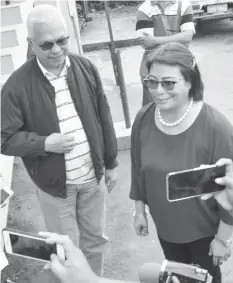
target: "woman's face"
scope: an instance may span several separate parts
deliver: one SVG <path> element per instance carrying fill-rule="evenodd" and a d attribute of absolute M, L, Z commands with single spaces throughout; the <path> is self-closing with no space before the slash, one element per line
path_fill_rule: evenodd
<path fill-rule="evenodd" d="M 178 66 L 173 66 L 162 64 L 154 63 L 151 67 L 148 79 L 151 80 L 148 84 L 149 90 L 151 94 L 153 99 L 161 110 L 170 110 L 174 109 L 179 108 L 186 104 L 189 99 L 189 94 L 191 86 L 191 83 L 185 81 L 182 75 Z M 164 81 L 164 87 L 161 83 L 157 84 L 156 81 L 159 82 Z"/>

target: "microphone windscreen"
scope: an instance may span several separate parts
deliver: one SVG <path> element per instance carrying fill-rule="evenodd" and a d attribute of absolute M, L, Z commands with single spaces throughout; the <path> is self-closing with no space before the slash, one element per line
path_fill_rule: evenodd
<path fill-rule="evenodd" d="M 138 273 L 140 281 L 140 282 L 149 283 L 159 283 L 159 277 L 161 269 L 161 265 L 160 264 L 152 263 L 146 263 L 140 268 Z"/>

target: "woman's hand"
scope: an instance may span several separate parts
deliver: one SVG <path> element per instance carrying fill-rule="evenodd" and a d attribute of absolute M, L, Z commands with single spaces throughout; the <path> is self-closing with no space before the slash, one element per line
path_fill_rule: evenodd
<path fill-rule="evenodd" d="M 209 256 L 213 256 L 213 263 L 216 267 L 216 265 L 221 265 L 223 262 L 228 260 L 228 259 L 231 255 L 231 248 L 226 246 L 215 238 L 211 243 L 210 245 Z"/>
<path fill-rule="evenodd" d="M 148 228 L 148 222 L 146 214 L 141 214 L 137 215 L 137 214 L 135 215 L 134 226 L 135 230 L 137 235 L 140 236 L 148 236 L 149 233 Z"/>

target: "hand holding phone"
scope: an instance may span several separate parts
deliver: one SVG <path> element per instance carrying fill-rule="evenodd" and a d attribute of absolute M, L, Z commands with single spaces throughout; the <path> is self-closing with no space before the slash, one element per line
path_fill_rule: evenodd
<path fill-rule="evenodd" d="M 231 159 L 221 158 L 216 164 L 217 166 L 221 166 L 225 165 L 226 167 L 226 173 L 224 177 L 222 178 L 217 178 L 215 181 L 217 184 L 225 186 L 225 188 L 223 191 L 212 193 L 202 196 L 202 200 L 206 200 L 212 197 L 214 197 L 219 204 L 227 211 L 232 212 L 233 210 L 233 162 Z"/>
<path fill-rule="evenodd" d="M 57 244 L 47 244 L 45 239 L 37 234 L 28 233 L 10 229 L 3 229 L 3 235 L 6 253 L 17 256 L 25 258 L 32 259 L 44 262 L 50 262 L 51 254 L 56 254 L 61 260 L 65 261 L 65 257 L 64 250 L 61 245 Z"/>
<path fill-rule="evenodd" d="M 167 174 L 166 180 L 166 184 L 167 198 L 170 202 L 192 198 L 202 196 L 206 194 L 218 192 L 224 190 L 225 186 L 216 184 L 215 179 L 224 177 L 226 173 L 226 165 L 221 166 L 211 165 L 206 165 L 197 168 L 175 172 Z"/>
<path fill-rule="evenodd" d="M 76 247 L 69 237 L 64 235 L 58 235 L 53 233 L 43 232 L 38 233 L 45 238 L 47 243 L 52 244 L 60 244 L 64 249 L 66 257 L 65 263 L 62 263 L 59 257 L 55 255 L 52 256 L 51 263 L 46 264 L 45 269 L 51 269 L 55 275 L 59 278 L 61 282 L 66 283 L 89 282 L 98 282 L 98 277 L 92 270 L 85 257 L 83 253 L 80 249 Z"/>

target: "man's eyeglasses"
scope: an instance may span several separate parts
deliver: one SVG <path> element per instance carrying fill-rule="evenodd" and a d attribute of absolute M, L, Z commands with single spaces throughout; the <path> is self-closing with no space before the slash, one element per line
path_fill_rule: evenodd
<path fill-rule="evenodd" d="M 162 87 L 167 90 L 173 90 L 176 83 L 178 83 L 183 77 L 178 78 L 180 79 L 174 80 L 170 80 L 166 79 L 161 81 L 159 81 L 155 79 L 150 78 L 149 75 L 144 79 L 144 81 L 146 84 L 148 88 L 153 89 L 157 89 L 159 84 L 161 83 Z"/>
<path fill-rule="evenodd" d="M 55 42 L 50 42 L 46 42 L 38 46 L 42 49 L 42 50 L 47 51 L 52 49 L 54 45 L 54 43 L 55 43 L 59 46 L 62 46 L 68 43 L 69 37 L 68 35 L 67 37 L 66 37 L 59 39 Z"/>

